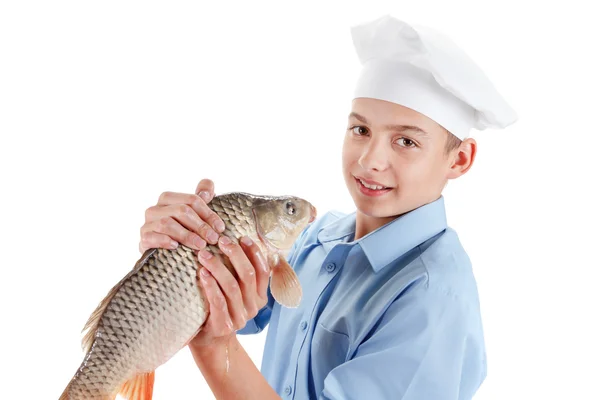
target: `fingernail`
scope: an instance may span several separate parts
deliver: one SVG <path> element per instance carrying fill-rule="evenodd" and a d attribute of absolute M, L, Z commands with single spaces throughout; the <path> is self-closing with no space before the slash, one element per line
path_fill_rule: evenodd
<path fill-rule="evenodd" d="M 204 259 L 210 259 L 212 256 L 213 255 L 209 252 L 205 250 L 201 250 L 200 252 L 199 250 L 199 255 Z"/>
<path fill-rule="evenodd" d="M 209 193 L 205 191 L 201 191 L 199 194 L 199 195 L 207 204 L 209 201 L 210 197 Z"/>
<path fill-rule="evenodd" d="M 170 248 L 173 249 L 177 249 L 177 248 L 179 245 L 179 243 L 175 241 L 172 240 L 170 243 Z"/>
<path fill-rule="evenodd" d="M 249 237 L 245 236 L 243 237 L 242 237 L 241 241 L 244 245 L 248 246 L 252 246 L 253 242 Z"/>
<path fill-rule="evenodd" d="M 221 244 L 227 246 L 231 244 L 232 244 L 232 242 L 230 238 L 226 236 L 221 236 L 219 240 L 220 240 Z"/>
<path fill-rule="evenodd" d="M 223 221 L 219 220 L 216 222 L 215 223 L 215 227 L 219 232 L 223 232 L 225 229 L 225 225 Z"/>
<path fill-rule="evenodd" d="M 215 232 L 211 230 L 207 235 L 208 240 L 212 243 L 216 243 L 218 241 L 219 237 L 219 235 Z"/>
<path fill-rule="evenodd" d="M 196 247 L 200 248 L 200 249 L 205 247 L 206 246 L 206 242 L 200 238 L 195 236 L 193 242 Z"/>
<path fill-rule="evenodd" d="M 200 271 L 200 272 L 202 276 L 206 277 L 210 276 L 210 275 L 209 271 L 206 268 L 202 268 Z"/>

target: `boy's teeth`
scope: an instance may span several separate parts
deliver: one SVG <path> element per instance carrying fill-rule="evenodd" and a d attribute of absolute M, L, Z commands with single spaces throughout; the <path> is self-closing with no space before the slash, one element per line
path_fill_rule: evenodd
<path fill-rule="evenodd" d="M 359 179 L 362 185 L 370 189 L 375 190 L 380 190 L 385 188 L 384 186 L 372 185 L 370 185 L 365 182 L 361 179 Z"/>

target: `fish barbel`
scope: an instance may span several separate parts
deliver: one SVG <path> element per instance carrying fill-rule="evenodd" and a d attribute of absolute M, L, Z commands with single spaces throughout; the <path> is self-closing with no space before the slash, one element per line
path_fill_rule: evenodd
<path fill-rule="evenodd" d="M 152 400 L 155 370 L 188 344 L 201 329 L 208 316 L 208 303 L 198 282 L 199 265 L 194 250 L 180 244 L 177 249 L 149 249 L 140 258 L 131 272 L 113 287 L 91 315 L 83 330 L 87 331 L 82 342 L 85 354 L 83 361 L 61 396 L 59 400 L 114 400 L 118 394 L 130 400 Z M 292 196 L 260 196 L 239 192 L 216 196 L 208 205 L 226 223 L 224 234 L 236 242 L 245 234 L 254 241 L 266 257 L 271 270 L 270 289 L 275 300 L 285 307 L 297 307 L 301 299 L 302 290 L 297 276 L 284 257 L 304 228 L 316 218 L 316 209 L 308 201 Z M 216 245 L 209 245 L 205 248 L 219 258 L 237 278 L 235 271 L 229 260 Z"/>

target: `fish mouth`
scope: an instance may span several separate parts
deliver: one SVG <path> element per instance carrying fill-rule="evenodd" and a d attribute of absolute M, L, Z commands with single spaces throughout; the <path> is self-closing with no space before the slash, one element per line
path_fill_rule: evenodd
<path fill-rule="evenodd" d="M 317 214 L 317 209 L 312 204 L 311 207 L 311 211 L 310 216 L 309 223 L 311 223 L 316 220 Z"/>

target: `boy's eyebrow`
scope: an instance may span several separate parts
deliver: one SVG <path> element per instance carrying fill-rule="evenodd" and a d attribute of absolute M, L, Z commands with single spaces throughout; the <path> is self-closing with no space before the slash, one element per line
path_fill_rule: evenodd
<path fill-rule="evenodd" d="M 416 126 L 410 125 L 397 125 L 391 124 L 393 125 L 388 125 L 384 126 L 385 129 L 390 130 L 401 132 L 409 130 L 414 131 L 422 136 L 428 136 L 427 132 Z M 358 120 L 366 124 L 369 124 L 368 120 L 363 116 L 355 112 L 351 112 L 348 117 L 349 119 L 353 117 Z"/>

